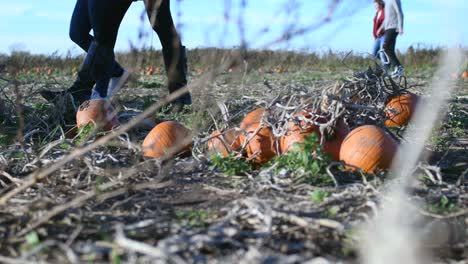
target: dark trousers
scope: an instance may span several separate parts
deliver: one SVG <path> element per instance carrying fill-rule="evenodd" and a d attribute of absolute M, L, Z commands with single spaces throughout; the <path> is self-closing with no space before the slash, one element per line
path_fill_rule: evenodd
<path fill-rule="evenodd" d="M 145 8 L 147 12 L 148 18 L 153 29 L 157 34 L 161 43 L 165 68 L 168 79 L 168 86 L 169 92 L 173 92 L 180 88 L 184 87 L 187 83 L 187 66 L 185 50 L 181 43 L 181 41 L 173 21 L 170 9 L 170 0 L 144 0 Z M 189 93 L 181 97 L 181 100 L 186 100 L 191 101 Z"/>
<path fill-rule="evenodd" d="M 98 81 L 95 89 L 104 97 L 107 93 L 107 85 L 109 77 L 109 70 L 111 76 L 119 76 L 123 70 L 121 66 L 114 60 L 113 50 L 115 43 L 119 26 L 123 18 L 131 3 L 129 0 L 78 0 L 74 10 L 70 27 L 70 38 L 88 53 L 82 68 L 79 73 L 77 81 L 84 80 Z M 172 19 L 169 0 L 144 0 L 145 8 L 152 27 L 159 37 L 162 47 L 163 58 L 168 79 L 168 86 L 169 92 L 173 92 L 187 84 L 187 65 L 185 51 Z M 180 98 L 185 102 L 192 101 L 188 93 Z M 90 35 L 90 29 L 93 29 L 94 37 Z M 89 87 L 90 94 L 92 87 Z M 112 58 L 112 63 L 108 62 Z M 113 65 L 109 69 L 109 64 Z"/>
<path fill-rule="evenodd" d="M 96 89 L 102 97 L 107 95 L 107 86 L 109 78 L 121 75 L 123 71 L 122 67 L 115 61 L 114 52 L 113 53 L 119 27 L 122 20 L 131 3 L 129 0 L 77 0 L 71 21 L 69 34 L 72 41 L 73 41 L 88 53 L 78 75 L 77 84 L 77 89 L 85 89 L 87 93 L 91 93 L 92 86 L 96 81 Z M 89 34 L 92 28 L 93 36 Z"/>
<path fill-rule="evenodd" d="M 395 52 L 396 40 L 398 33 L 395 29 L 389 29 L 385 31 L 385 39 L 383 44 L 383 48 L 390 62 L 390 65 L 397 66 L 401 66 L 401 64 L 397 57 Z"/>

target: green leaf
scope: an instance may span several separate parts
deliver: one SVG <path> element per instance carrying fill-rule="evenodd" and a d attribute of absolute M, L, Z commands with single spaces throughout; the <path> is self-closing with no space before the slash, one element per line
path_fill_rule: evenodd
<path fill-rule="evenodd" d="M 310 198 L 312 201 L 313 202 L 319 204 L 317 203 L 322 203 L 326 198 L 330 196 L 330 193 L 325 191 L 319 190 L 315 190 L 311 193 Z"/>
<path fill-rule="evenodd" d="M 340 209 L 338 206 L 333 206 L 329 208 L 327 212 L 328 213 L 328 217 L 332 218 L 336 217 Z"/>
<path fill-rule="evenodd" d="M 26 238 L 27 245 L 31 247 L 35 247 L 39 245 L 40 244 L 40 240 L 38 235 L 35 231 L 31 231 L 33 232 L 28 233 L 25 238 Z"/>
<path fill-rule="evenodd" d="M 293 173 L 297 173 L 300 177 L 295 179 L 295 182 L 300 182 L 312 184 L 329 184 L 333 183 L 326 173 L 326 168 L 329 157 L 322 152 L 322 147 L 319 143 L 317 134 L 313 133 L 310 137 L 305 137 L 304 142 L 300 144 L 296 143 L 294 152 L 293 150 L 279 157 L 277 157 L 266 166 L 271 166 L 272 162 L 278 164 L 274 171 L 278 172 L 283 169 L 290 171 Z"/>

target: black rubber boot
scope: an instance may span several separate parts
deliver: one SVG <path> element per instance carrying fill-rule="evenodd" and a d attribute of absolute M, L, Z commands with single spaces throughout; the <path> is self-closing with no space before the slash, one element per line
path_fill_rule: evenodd
<path fill-rule="evenodd" d="M 95 41 L 93 41 L 89 47 L 87 55 L 82 64 L 77 78 L 73 84 L 69 89 L 59 92 L 43 91 L 39 93 L 47 100 L 55 104 L 59 103 L 63 104 L 64 100 L 58 100 L 62 97 L 70 97 L 70 100 L 75 110 L 76 110 L 79 105 L 90 98 L 95 80 L 102 80 L 104 76 L 111 76 L 114 67 L 109 68 L 107 65 L 114 65 L 114 56 L 113 51 L 100 44 Z M 101 91 L 97 91 L 103 96 L 106 96 L 107 92 L 107 85 L 103 85 Z"/>
<path fill-rule="evenodd" d="M 76 111 L 79 105 L 90 98 L 92 89 L 95 82 L 90 79 L 84 71 L 80 71 L 77 78 L 69 89 L 62 91 L 50 91 L 46 90 L 40 91 L 41 96 L 49 102 L 55 105 L 60 105 L 67 104 L 64 109 L 68 109 L 72 108 Z"/>
<path fill-rule="evenodd" d="M 168 89 L 170 93 L 172 93 L 186 86 L 188 81 L 187 82 L 188 71 L 186 51 L 185 46 L 181 46 L 177 55 L 177 49 L 173 49 L 172 51 L 166 50 L 162 51 L 166 71 L 168 79 Z M 190 106 L 192 103 L 192 99 L 189 91 L 181 96 L 172 102 L 172 112 L 179 112 L 183 110 L 184 106 Z"/>

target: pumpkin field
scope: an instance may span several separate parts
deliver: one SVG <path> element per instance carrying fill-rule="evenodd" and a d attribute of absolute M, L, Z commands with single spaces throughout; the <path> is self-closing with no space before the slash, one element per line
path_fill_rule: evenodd
<path fill-rule="evenodd" d="M 167 95 L 165 75 L 160 51 L 146 50 L 118 54 L 118 60 L 132 72 L 130 81 L 110 102 L 95 100 L 85 102 L 74 112 L 46 101 L 38 93 L 41 89 L 62 90 L 70 86 L 83 57 L 42 56 L 19 52 L 0 58 L 0 263 L 358 263 L 362 262 L 363 225 L 379 214 L 387 192 L 396 180 L 389 171 L 399 148 L 418 139 L 404 137 L 408 130 L 417 130 L 411 120 L 418 106 L 429 104 L 431 96 L 429 88 L 432 80 L 442 79 L 454 86 L 417 164 L 411 171 L 410 183 L 405 189 L 410 207 L 404 214 L 415 218 L 412 228 L 421 242 L 418 249 L 437 263 L 467 263 L 468 251 L 468 52 L 464 50 L 463 68 L 448 75 L 438 76 L 437 67 L 443 50 L 420 48 L 401 54 L 403 64 L 407 67 L 406 76 L 393 80 L 371 59 L 360 54 L 331 52 L 323 54 L 276 51 L 248 51 L 213 49 L 196 49 L 188 51 L 190 81 L 188 87 L 193 96 L 194 104 L 178 113 L 169 112 L 166 105 L 177 95 Z"/>

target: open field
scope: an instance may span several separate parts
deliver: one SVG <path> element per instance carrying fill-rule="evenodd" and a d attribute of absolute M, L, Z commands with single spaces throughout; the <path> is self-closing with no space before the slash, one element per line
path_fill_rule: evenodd
<path fill-rule="evenodd" d="M 32 56 L 24 54 L 0 57 L 0 95 L 0 262 L 11 263 L 47 262 L 64 263 L 160 263 L 316 263 L 359 263 L 360 225 L 373 216 L 381 203 L 381 195 L 393 181 L 383 170 L 373 174 L 344 171 L 340 166 L 329 166 L 334 161 L 317 156 L 320 160 L 314 173 L 307 172 L 308 167 L 297 167 L 278 159 L 259 166 L 231 157 L 226 159 L 214 158 L 207 152 L 205 140 L 216 127 L 237 127 L 245 114 L 258 107 L 272 106 L 289 102 L 296 107 L 309 98 L 320 97 L 323 91 L 350 81 L 355 71 L 365 70 L 373 61 L 355 55 L 337 54 L 307 55 L 283 52 L 253 52 L 242 54 L 234 50 L 196 50 L 189 53 L 191 81 L 207 79 L 192 91 L 195 103 L 187 114 L 154 114 L 141 125 L 74 159 L 39 180 L 34 173 L 46 169 L 78 148 L 89 146 L 103 134 L 82 133 L 72 138 L 65 136 L 70 126 L 59 126 L 61 115 L 58 110 L 39 96 L 39 89 L 64 89 L 71 84 L 81 59 Z M 411 201 L 419 206 L 412 212 L 420 217 L 415 227 L 422 236 L 424 250 L 442 263 L 468 263 L 468 80 L 455 77 L 456 89 L 444 114 L 426 145 L 426 154 L 414 172 L 415 183 L 407 188 Z M 166 93 L 164 72 L 159 52 L 122 53 L 117 57 L 134 72 L 131 82 L 113 99 L 122 124 L 160 100 Z M 147 133 L 161 120 L 178 120 L 193 131 L 194 144 L 191 154 L 172 158 L 163 162 L 142 158 L 141 144 Z M 422 96 L 430 96 L 426 91 L 435 70 L 439 50 L 412 50 L 402 56 L 407 69 L 407 90 Z M 228 108 L 229 118 L 224 120 L 219 108 L 220 103 Z M 31 186 L 6 199 L 5 197 L 29 182 Z M 390 129 L 398 141 L 403 130 Z M 360 123 L 349 117 L 348 123 L 353 129 Z"/>

